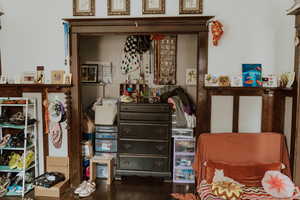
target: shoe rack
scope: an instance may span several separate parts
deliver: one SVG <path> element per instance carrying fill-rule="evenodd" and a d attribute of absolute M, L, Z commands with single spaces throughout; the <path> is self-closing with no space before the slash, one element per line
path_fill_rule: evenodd
<path fill-rule="evenodd" d="M 5 165 L 0 164 L 0 172 L 2 175 L 6 173 L 11 173 L 10 182 L 5 192 L 5 196 L 20 196 L 24 197 L 28 192 L 32 190 L 34 186 L 32 184 L 25 181 L 25 177 L 27 172 L 34 174 L 34 178 L 39 175 L 38 164 L 38 158 L 37 154 L 38 148 L 37 122 L 36 124 L 37 115 L 36 100 L 27 98 L 0 98 L 0 112 L 1 116 L 0 123 L 0 141 L 3 143 L 0 143 L 0 156 L 3 156 L 4 153 L 8 153 L 10 155 L 9 160 L 9 164 Z M 24 138 L 23 145 L 15 145 L 9 140 L 5 143 L 4 136 L 10 134 L 12 139 L 13 135 L 24 134 Z M 14 122 L 10 114 L 17 112 L 22 113 L 22 119 L 18 119 Z M 23 178 L 17 185 L 13 182 L 15 175 Z M 3 111 L 7 110 L 11 111 L 8 116 L 3 116 Z M 17 154 L 20 156 L 12 156 Z M 15 122 L 19 120 L 18 123 Z M 22 182 L 21 186 L 20 182 Z"/>

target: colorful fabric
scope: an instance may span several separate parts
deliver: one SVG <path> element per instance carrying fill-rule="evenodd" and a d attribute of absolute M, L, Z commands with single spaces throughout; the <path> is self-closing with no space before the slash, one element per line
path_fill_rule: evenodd
<path fill-rule="evenodd" d="M 291 179 L 287 176 L 277 171 L 267 171 L 264 176 L 262 180 L 262 184 L 264 189 L 266 192 L 274 197 L 279 198 L 292 198 L 294 194 L 296 188 L 294 184 Z"/>
<path fill-rule="evenodd" d="M 273 200 L 274 198 L 270 195 L 266 193 L 262 187 L 242 187 L 243 193 L 240 198 L 242 200 Z M 212 185 L 207 183 L 205 180 L 203 181 L 202 181 L 198 187 L 197 191 L 199 196 L 201 200 L 224 200 L 224 199 L 213 194 L 212 189 Z"/>
<path fill-rule="evenodd" d="M 212 191 L 214 195 L 221 197 L 224 199 L 229 200 L 238 200 L 242 194 L 243 192 L 242 188 L 240 185 L 230 182 L 217 182 L 212 184 Z"/>

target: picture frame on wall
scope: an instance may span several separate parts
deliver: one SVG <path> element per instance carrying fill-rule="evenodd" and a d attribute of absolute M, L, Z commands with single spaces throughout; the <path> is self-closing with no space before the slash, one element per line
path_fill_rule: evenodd
<path fill-rule="evenodd" d="M 107 0 L 108 14 L 109 16 L 118 15 L 130 15 L 130 0 Z"/>
<path fill-rule="evenodd" d="M 81 82 L 84 83 L 97 83 L 98 81 L 98 64 L 85 64 L 81 66 Z"/>
<path fill-rule="evenodd" d="M 95 16 L 95 0 L 73 0 L 73 15 L 76 16 Z"/>
<path fill-rule="evenodd" d="M 180 3 L 179 8 L 179 14 L 202 14 L 203 10 L 203 0 L 180 0 L 179 3 Z"/>
<path fill-rule="evenodd" d="M 165 0 L 143 0 L 143 14 L 165 14 Z"/>
<path fill-rule="evenodd" d="M 64 83 L 64 79 L 65 71 L 63 70 L 54 70 L 56 71 L 51 71 L 51 84 L 62 84 Z"/>

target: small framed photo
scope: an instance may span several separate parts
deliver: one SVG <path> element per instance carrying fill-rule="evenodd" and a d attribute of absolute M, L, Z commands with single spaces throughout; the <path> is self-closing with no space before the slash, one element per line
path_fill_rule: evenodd
<path fill-rule="evenodd" d="M 165 14 L 165 0 L 143 0 L 143 14 Z"/>
<path fill-rule="evenodd" d="M 63 70 L 59 70 L 55 71 L 51 71 L 51 84 L 63 84 L 64 82 L 64 77 L 65 71 Z"/>
<path fill-rule="evenodd" d="M 72 74 L 70 73 L 65 73 L 64 76 L 64 82 L 62 83 L 70 85 L 72 84 Z"/>
<path fill-rule="evenodd" d="M 22 77 L 22 83 L 27 84 L 31 84 L 35 83 L 36 73 L 35 71 L 26 71 L 28 72 L 23 72 Z"/>
<path fill-rule="evenodd" d="M 109 16 L 116 15 L 130 15 L 130 0 L 107 0 L 108 14 Z"/>
<path fill-rule="evenodd" d="M 73 0 L 73 15 L 76 16 L 95 16 L 95 0 Z"/>
<path fill-rule="evenodd" d="M 86 64 L 81 66 L 81 82 L 86 83 L 97 83 L 98 81 L 98 64 Z"/>
<path fill-rule="evenodd" d="M 6 75 L 1 75 L 0 78 L 0 84 L 7 84 L 8 82 L 8 76 Z"/>
<path fill-rule="evenodd" d="M 180 0 L 179 10 L 179 14 L 201 14 L 203 10 L 203 5 L 202 1 L 204 0 Z"/>
<path fill-rule="evenodd" d="M 197 85 L 197 69 L 186 69 L 186 85 L 190 85 L 193 86 Z"/>

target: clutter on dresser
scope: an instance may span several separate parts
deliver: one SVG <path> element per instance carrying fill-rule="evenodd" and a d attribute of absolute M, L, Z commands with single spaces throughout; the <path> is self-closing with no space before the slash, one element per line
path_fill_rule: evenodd
<path fill-rule="evenodd" d="M 60 198 L 64 192 L 66 192 L 69 187 L 70 187 L 69 172 L 69 158 L 67 157 L 50 157 L 48 156 L 46 160 L 46 166 L 47 172 L 36 179 L 35 180 L 35 196 Z"/>
<path fill-rule="evenodd" d="M 143 103 L 148 102 L 148 98 L 149 90 L 148 85 L 144 84 L 120 84 L 120 101 L 124 103 L 133 103 L 131 102 L 138 103 Z"/>
<path fill-rule="evenodd" d="M 6 97 L 8 98 L 0 98 L 0 155 L 0 196 L 23 196 L 33 189 L 33 181 L 34 177 L 38 176 L 39 169 L 37 151 L 37 143 L 38 139 L 36 119 L 37 115 L 36 110 L 36 103 L 35 99 Z"/>
<path fill-rule="evenodd" d="M 194 171 L 192 165 L 194 163 L 195 151 L 195 139 L 193 136 L 193 129 L 180 129 L 176 128 L 178 129 L 172 129 L 172 134 L 174 139 L 173 156 L 173 182 L 178 183 L 194 183 L 195 176 L 194 175 Z"/>

